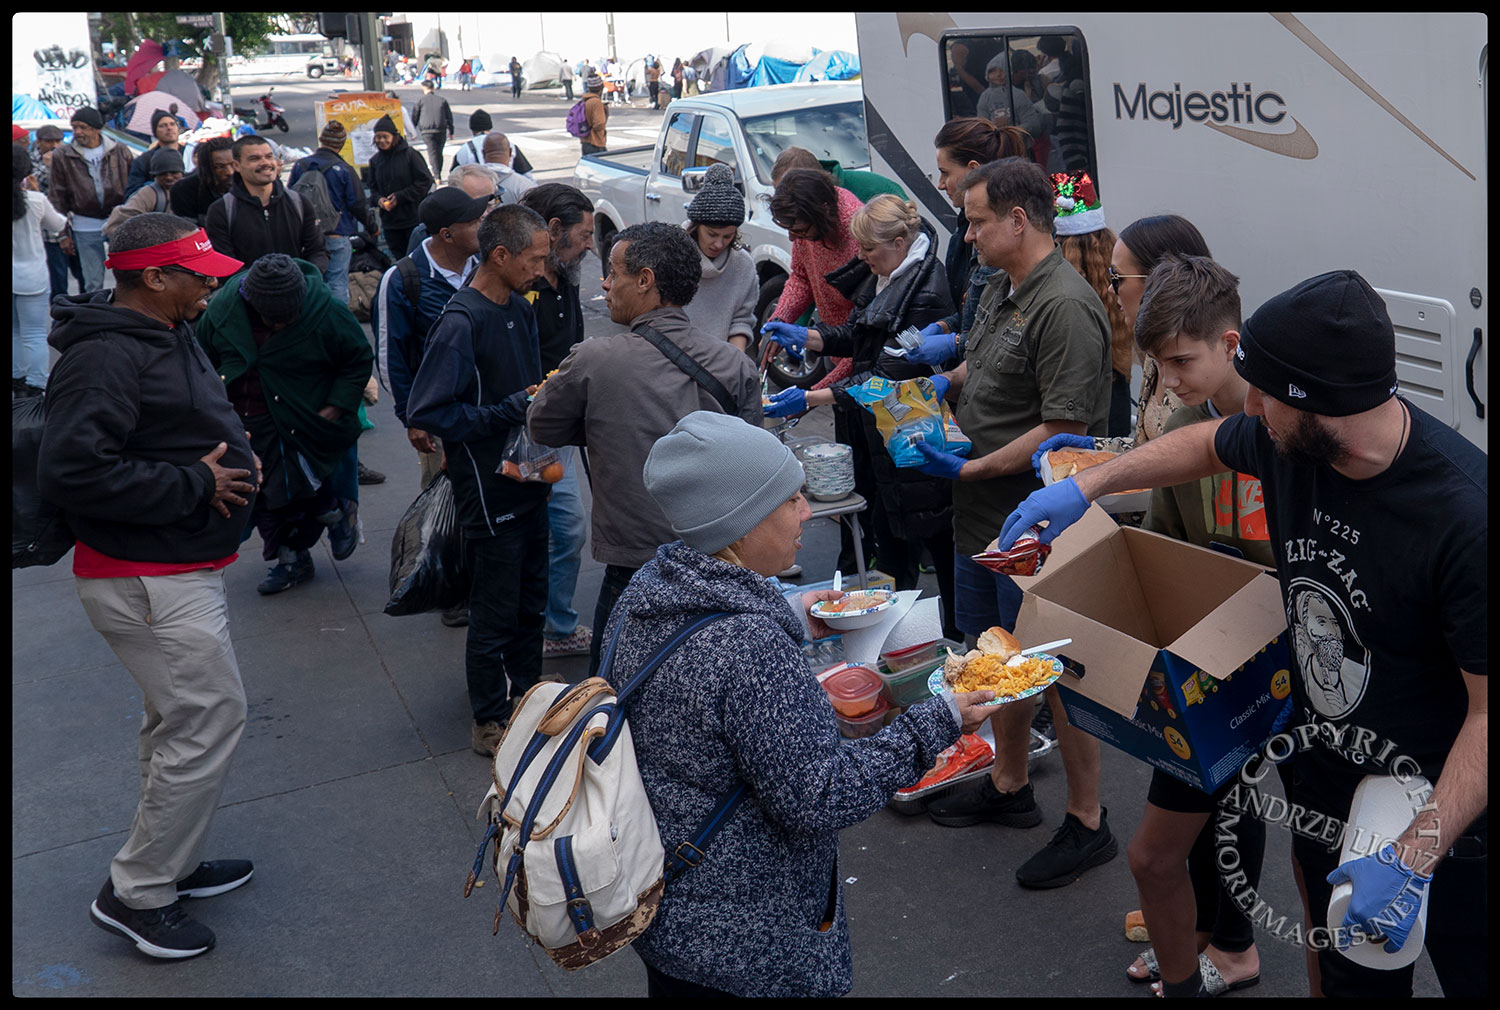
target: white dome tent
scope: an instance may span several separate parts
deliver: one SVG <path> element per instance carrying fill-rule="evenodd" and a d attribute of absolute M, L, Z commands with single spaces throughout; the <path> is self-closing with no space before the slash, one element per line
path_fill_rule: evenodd
<path fill-rule="evenodd" d="M 526 90 L 553 87 L 560 83 L 559 77 L 564 61 L 559 54 L 547 51 L 539 51 L 522 63 L 522 76 L 523 86 Z"/>

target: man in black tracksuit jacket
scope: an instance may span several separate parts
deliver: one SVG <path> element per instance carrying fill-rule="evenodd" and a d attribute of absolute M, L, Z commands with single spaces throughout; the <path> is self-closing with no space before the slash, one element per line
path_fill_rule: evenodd
<path fill-rule="evenodd" d="M 543 381 L 535 315 L 521 292 L 541 276 L 550 245 L 544 219 L 527 207 L 506 204 L 487 215 L 479 229 L 481 261 L 466 286 L 455 293 L 431 330 L 407 403 L 407 424 L 441 437 L 472 574 L 466 656 L 468 688 L 474 717 L 473 748 L 482 755 L 492 752 L 518 698 L 540 680 L 544 615 L 548 583 L 548 483 L 518 481 L 499 473 L 508 437 L 525 424 L 527 389 Z"/>
<path fill-rule="evenodd" d="M 252 135 L 240 139 L 234 144 L 236 174 L 227 193 L 209 208 L 205 229 L 215 250 L 240 260 L 248 266 L 265 253 L 280 253 L 311 262 L 321 271 L 328 269 L 329 257 L 323 235 L 314 212 L 298 195 L 290 193 L 278 178 L 280 170 L 270 147 L 263 138 Z"/>

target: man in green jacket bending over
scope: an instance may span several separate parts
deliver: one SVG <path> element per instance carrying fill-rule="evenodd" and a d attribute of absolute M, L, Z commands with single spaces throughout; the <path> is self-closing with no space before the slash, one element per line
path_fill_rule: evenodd
<path fill-rule="evenodd" d="M 227 393 L 263 463 L 263 493 L 257 497 L 250 523 L 262 534 L 264 559 L 277 562 L 257 591 L 269 596 L 313 577 L 314 569 L 310 551 L 326 526 L 335 560 L 347 558 L 358 544 L 354 502 L 339 498 L 331 478 L 335 469 L 361 432 L 357 411 L 371 372 L 373 353 L 362 328 L 348 307 L 334 300 L 317 266 L 282 254 L 268 254 L 257 259 L 251 268 L 229 279 L 212 301 L 197 330 L 198 338 L 226 385 Z"/>

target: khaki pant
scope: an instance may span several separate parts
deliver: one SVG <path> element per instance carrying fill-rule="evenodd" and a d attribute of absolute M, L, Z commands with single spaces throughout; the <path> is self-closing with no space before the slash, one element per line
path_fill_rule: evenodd
<path fill-rule="evenodd" d="M 141 799 L 127 840 L 111 862 L 111 878 L 120 900 L 130 908 L 157 908 L 177 901 L 176 883 L 196 869 L 228 768 L 246 721 L 246 699 L 229 634 L 223 572 L 206 570 L 180 575 L 76 580 L 79 597 L 94 629 L 101 634 L 142 691 L 145 712 L 139 739 Z"/>

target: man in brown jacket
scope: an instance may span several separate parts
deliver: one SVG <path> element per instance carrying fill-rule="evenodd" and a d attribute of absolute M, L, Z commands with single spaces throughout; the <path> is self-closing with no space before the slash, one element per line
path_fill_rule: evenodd
<path fill-rule="evenodd" d="M 581 139 L 582 154 L 586 155 L 605 152 L 606 148 L 606 128 L 608 111 L 602 100 L 604 82 L 602 77 L 596 73 L 588 76 L 584 82 L 584 114 L 590 133 Z"/>
<path fill-rule="evenodd" d="M 758 427 L 763 421 L 758 374 L 751 359 L 723 339 L 694 329 L 682 307 L 695 296 L 701 276 L 698 246 L 681 228 L 657 221 L 624 229 L 611 250 L 611 270 L 604 284 L 611 319 L 630 331 L 579 342 L 537 393 L 526 418 L 531 437 L 548 446 L 581 445 L 588 447 L 593 495 L 592 553 L 606 568 L 595 613 L 590 675 L 598 671 L 601 644 L 612 607 L 636 570 L 653 557 L 658 546 L 678 539 L 661 509 L 645 489 L 641 470 L 655 441 L 670 432 L 682 418 L 699 409 L 733 414 Z M 663 337 L 683 353 L 679 358 Z"/>
<path fill-rule="evenodd" d="M 63 251 L 71 255 L 75 246 L 81 262 L 85 292 L 102 290 L 104 283 L 105 240 L 102 229 L 112 210 L 124 202 L 132 156 L 129 150 L 103 133 L 103 120 L 97 109 L 85 107 L 75 113 L 70 124 L 74 137 L 72 142 L 58 147 L 52 154 L 49 198 L 60 213 L 70 218 L 70 234 L 62 239 Z"/>

